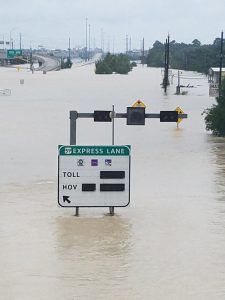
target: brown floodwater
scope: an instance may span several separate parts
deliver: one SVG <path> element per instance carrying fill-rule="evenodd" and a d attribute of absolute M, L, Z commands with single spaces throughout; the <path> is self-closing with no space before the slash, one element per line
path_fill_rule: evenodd
<path fill-rule="evenodd" d="M 59 300 L 102 299 L 207 300 L 225 300 L 225 139 L 212 137 L 205 129 L 203 110 L 214 103 L 214 99 L 208 97 L 208 79 L 199 73 L 182 72 L 181 84 L 195 87 L 182 89 L 188 91 L 187 95 L 174 96 L 177 80 L 175 76 L 166 96 L 160 86 L 162 79 L 161 70 L 139 66 L 128 75 L 94 75 L 94 65 L 81 66 L 74 65 L 72 69 L 44 74 L 40 72 L 30 73 L 28 69 L 0 68 L 0 88 L 11 89 L 11 96 L 0 96 L 0 170 L 0 300 Z M 108 216 L 108 208 L 81 208 L 79 217 L 74 216 L 74 209 L 64 209 L 57 205 L 57 145 L 69 143 L 69 111 L 90 112 L 97 110 L 110 110 L 114 104 L 116 112 L 126 112 L 126 107 L 131 105 L 139 98 L 147 105 L 146 113 L 157 113 L 161 110 L 172 110 L 179 106 L 188 114 L 188 119 L 181 122 L 178 129 L 174 123 L 160 123 L 158 119 L 146 119 L 146 126 L 127 126 L 125 119 L 115 119 L 115 145 L 131 145 L 131 201 L 129 207 L 115 209 L 115 216 Z M 111 124 L 94 123 L 92 119 L 78 119 L 77 124 L 77 145 L 98 145 L 111 144 Z"/>

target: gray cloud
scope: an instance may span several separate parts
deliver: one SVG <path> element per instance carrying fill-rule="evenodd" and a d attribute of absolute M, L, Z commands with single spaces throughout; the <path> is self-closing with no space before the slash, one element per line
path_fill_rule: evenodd
<path fill-rule="evenodd" d="M 168 32 L 170 33 L 172 39 L 179 41 L 190 42 L 197 37 L 202 43 L 211 43 L 217 35 L 218 37 L 224 25 L 223 16 L 225 8 L 224 0 L 208 1 L 210 0 L 188 0 L 190 1 L 173 0 L 169 1 L 163 0 L 154 1 L 150 0 L 141 0 L 137 1 L 129 0 L 116 0 L 112 1 L 104 0 L 47 0 L 23 0 L 17 1 L 15 0 L 1 1 L 0 36 L 4 35 L 7 39 L 11 33 L 16 44 L 20 32 L 22 32 L 24 46 L 28 47 L 32 40 L 33 45 L 43 44 L 47 47 L 55 48 L 59 47 L 66 48 L 69 35 L 73 45 L 84 45 L 85 39 L 85 17 L 91 25 L 92 44 L 95 38 L 95 44 L 100 46 L 100 41 L 101 31 L 104 32 L 105 44 L 112 42 L 114 36 L 115 46 L 120 50 L 124 50 L 125 46 L 125 38 L 126 34 L 132 37 L 132 46 L 139 49 L 141 39 L 145 37 L 146 47 L 150 47 L 156 39 L 164 41 Z"/>

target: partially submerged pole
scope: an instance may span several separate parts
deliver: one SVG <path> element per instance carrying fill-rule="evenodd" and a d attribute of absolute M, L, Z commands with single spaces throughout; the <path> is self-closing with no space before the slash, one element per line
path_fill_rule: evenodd
<path fill-rule="evenodd" d="M 165 57 L 164 70 L 163 87 L 166 94 L 167 90 L 167 86 L 169 85 L 169 77 L 168 79 L 169 75 L 169 49 L 170 51 L 169 44 L 170 43 L 169 38 L 170 38 L 168 34 L 168 38 L 166 39 L 165 50 Z"/>
<path fill-rule="evenodd" d="M 219 80 L 219 97 L 221 97 L 222 93 L 222 75 L 223 59 L 223 30 L 221 33 L 221 40 L 220 55 L 220 65 Z"/>

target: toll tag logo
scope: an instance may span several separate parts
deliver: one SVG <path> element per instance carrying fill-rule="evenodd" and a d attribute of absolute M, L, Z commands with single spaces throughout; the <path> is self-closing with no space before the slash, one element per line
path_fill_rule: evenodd
<path fill-rule="evenodd" d="M 91 162 L 91 166 L 98 166 L 98 159 L 92 159 Z"/>
<path fill-rule="evenodd" d="M 77 166 L 84 166 L 85 164 L 85 163 L 84 159 L 78 159 L 77 162 Z"/>
<path fill-rule="evenodd" d="M 110 166 L 112 165 L 112 160 L 110 159 L 105 159 L 105 165 Z"/>

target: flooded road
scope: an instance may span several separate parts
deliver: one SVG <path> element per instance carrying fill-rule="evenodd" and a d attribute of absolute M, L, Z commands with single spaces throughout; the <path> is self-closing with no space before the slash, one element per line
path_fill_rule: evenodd
<path fill-rule="evenodd" d="M 225 139 L 213 137 L 206 131 L 202 112 L 214 102 L 213 98 L 208 98 L 208 79 L 196 73 L 184 72 L 180 83 L 184 85 L 193 84 L 195 88 L 182 88 L 188 91 L 187 95 L 174 95 L 176 88 L 176 78 L 165 96 L 160 86 L 162 78 L 160 69 L 137 67 L 128 75 L 95 75 L 93 64 L 57 72 L 31 74 L 26 68 L 18 72 L 14 69 L 0 69 L 0 88 L 12 89 L 11 96 L 0 96 L 0 154 L 1 173 L 0 178 L 0 268 L 2 272 L 0 279 L 0 300 L 31 300 L 129 299 L 180 300 L 187 299 L 222 300 L 225 296 Z M 160 123 L 158 119 L 146 119 L 146 126 L 126 126 L 126 119 L 115 119 L 115 144 L 121 145 L 130 144 L 132 148 L 131 175 L 131 202 L 128 208 L 116 208 L 114 217 L 108 216 L 108 208 L 80 208 L 80 217 L 74 217 L 74 209 L 64 209 L 57 206 L 57 144 L 69 144 L 69 111 L 90 112 L 97 110 L 110 110 L 114 104 L 116 113 L 126 112 L 126 107 L 131 105 L 139 98 L 147 105 L 146 113 L 157 113 L 161 110 L 172 110 L 179 106 L 188 114 L 188 119 L 182 121 L 178 129 L 174 123 Z M 111 124 L 100 124 L 88 119 L 78 119 L 77 124 L 77 144 L 92 145 L 111 144 Z M 24 84 L 19 83 L 24 78 Z"/>

